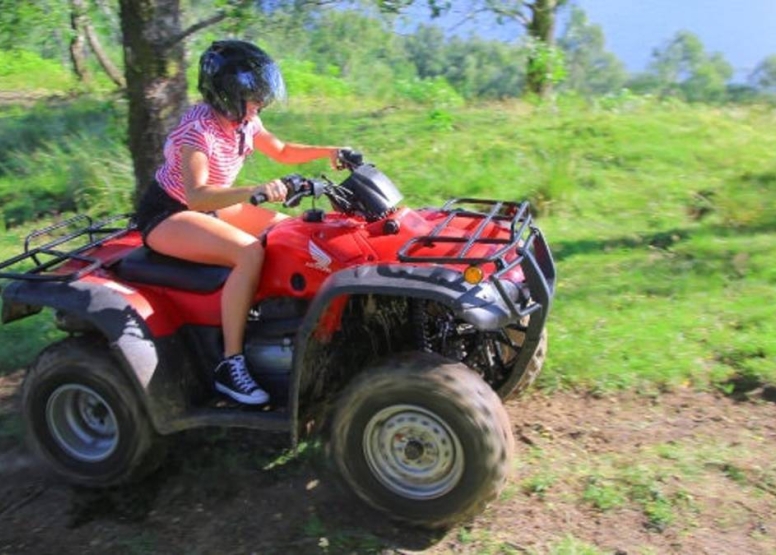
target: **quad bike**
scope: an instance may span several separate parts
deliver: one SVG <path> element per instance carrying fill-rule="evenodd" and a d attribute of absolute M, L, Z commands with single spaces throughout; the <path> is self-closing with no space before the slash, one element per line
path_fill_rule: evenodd
<path fill-rule="evenodd" d="M 550 250 L 526 203 L 455 198 L 441 207 L 414 209 L 399 205 L 403 197 L 388 177 L 353 151 L 345 151 L 340 160 L 350 173 L 342 183 L 293 175 L 283 179 L 289 190 L 286 206 L 297 206 L 304 197 L 313 198 L 311 209 L 275 224 L 261 237 L 266 250 L 265 268 L 247 324 L 244 352 L 256 379 L 271 395 L 270 405 L 257 410 L 227 402 L 213 392 L 212 371 L 222 355 L 220 294 L 229 269 L 172 259 L 145 248 L 129 214 L 100 220 L 80 215 L 29 234 L 22 253 L 0 263 L 0 278 L 4 278 L 2 319 L 5 324 L 51 308 L 57 326 L 70 335 L 43 350 L 28 370 L 22 389 L 22 412 L 33 448 L 59 473 L 74 483 L 101 488 L 137 480 L 158 466 L 157 448 L 163 435 L 202 426 L 242 427 L 285 434 L 292 445 L 311 430 L 325 433 L 330 458 L 344 482 L 366 502 L 399 521 L 427 527 L 445 527 L 475 514 L 497 495 L 507 478 L 515 445 L 503 399 L 527 389 L 542 368 L 546 349 L 545 323 L 554 291 L 555 269 Z M 333 210 L 315 208 L 315 199 L 326 196 Z"/>

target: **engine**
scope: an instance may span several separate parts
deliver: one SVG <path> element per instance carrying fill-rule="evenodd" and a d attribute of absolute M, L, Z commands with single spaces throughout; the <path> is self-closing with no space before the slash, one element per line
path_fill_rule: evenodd
<path fill-rule="evenodd" d="M 261 386 L 269 393 L 275 404 L 284 405 L 288 396 L 289 378 L 293 361 L 293 339 L 289 337 L 274 338 L 254 337 L 247 337 L 244 349 L 244 353 L 253 376 Z"/>
<path fill-rule="evenodd" d="M 273 298 L 262 302 L 252 308 L 246 328 L 244 348 L 244 353 L 253 376 L 262 388 L 268 392 L 276 405 L 285 405 L 288 397 L 289 379 L 293 362 L 294 346 L 293 341 L 307 306 L 307 302 L 299 299 L 283 298 Z"/>

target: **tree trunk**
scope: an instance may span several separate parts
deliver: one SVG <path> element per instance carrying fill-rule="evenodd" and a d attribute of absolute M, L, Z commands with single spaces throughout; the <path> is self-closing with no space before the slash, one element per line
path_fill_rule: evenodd
<path fill-rule="evenodd" d="M 543 51 L 535 57 L 530 58 L 528 62 L 527 81 L 527 86 L 530 91 L 544 98 L 551 94 L 553 82 L 547 75 L 553 69 L 547 66 L 551 62 L 548 58 L 547 54 L 554 46 L 555 41 L 554 36 L 557 10 L 564 4 L 566 0 L 536 0 L 532 3 L 527 5 L 532 12 L 532 16 L 526 27 L 529 36 L 542 45 Z"/>
<path fill-rule="evenodd" d="M 92 51 L 95 55 L 100 65 L 114 84 L 121 88 L 125 87 L 125 81 L 120 71 L 112 62 L 103 49 L 98 37 L 95 32 L 89 20 L 85 19 L 85 26 L 84 28 L 89 45 Z"/>
<path fill-rule="evenodd" d="M 73 34 L 69 47 L 70 56 L 74 72 L 80 81 L 87 82 L 91 79 L 89 73 L 85 59 L 85 43 L 84 39 L 85 15 L 85 8 L 83 4 L 83 0 L 71 0 L 70 5 L 70 13 L 71 27 Z"/>
<path fill-rule="evenodd" d="M 163 147 L 167 133 L 178 121 L 187 104 L 187 88 L 183 42 L 171 40 L 181 35 L 179 0 L 120 0 L 127 92 L 129 107 L 129 148 L 132 156 L 136 182 L 136 202 L 152 180 L 156 170 L 163 160 Z"/>

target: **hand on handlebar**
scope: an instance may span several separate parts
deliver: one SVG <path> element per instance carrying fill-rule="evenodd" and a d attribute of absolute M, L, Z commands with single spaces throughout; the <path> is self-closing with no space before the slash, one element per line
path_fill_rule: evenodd
<path fill-rule="evenodd" d="M 250 198 L 250 202 L 255 205 L 265 202 L 277 202 L 284 201 L 288 193 L 288 189 L 285 183 L 280 179 L 275 179 L 267 183 L 254 188 Z"/>
<path fill-rule="evenodd" d="M 352 171 L 363 164 L 363 156 L 361 152 L 352 149 L 348 147 L 344 147 L 336 150 L 332 157 L 333 163 L 333 167 L 338 170 L 348 169 Z"/>

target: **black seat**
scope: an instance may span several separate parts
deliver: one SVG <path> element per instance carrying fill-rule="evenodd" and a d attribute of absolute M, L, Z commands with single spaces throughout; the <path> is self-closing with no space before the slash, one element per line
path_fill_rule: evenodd
<path fill-rule="evenodd" d="M 124 280 L 199 292 L 213 292 L 223 286 L 231 270 L 226 267 L 195 263 L 157 253 L 145 247 L 139 247 L 126 257 L 120 261 L 114 269 L 117 276 Z"/>

